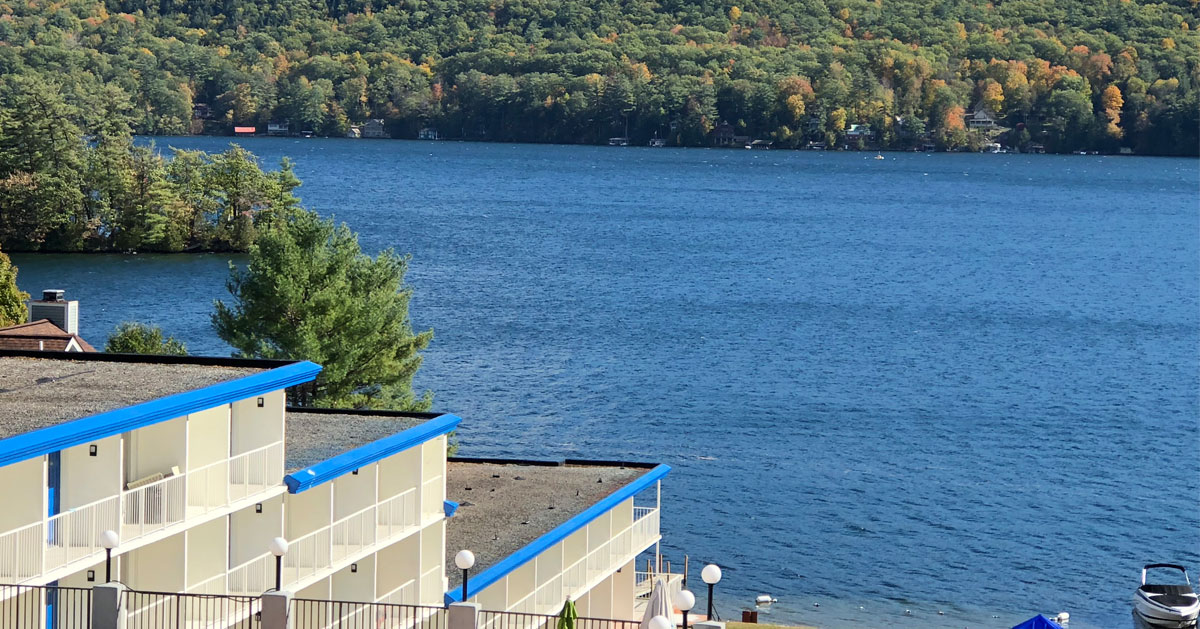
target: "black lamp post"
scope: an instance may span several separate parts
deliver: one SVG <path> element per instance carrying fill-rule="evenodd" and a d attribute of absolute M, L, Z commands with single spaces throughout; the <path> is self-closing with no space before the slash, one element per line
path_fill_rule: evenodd
<path fill-rule="evenodd" d="M 714 614 L 714 605 L 713 596 L 714 586 L 721 580 L 722 574 L 720 568 L 715 564 L 708 564 L 703 569 L 701 574 L 702 580 L 708 585 L 708 620 L 712 622 Z"/>
<path fill-rule="evenodd" d="M 694 607 L 695 601 L 695 597 L 693 593 L 686 589 L 682 589 L 674 596 L 674 604 L 680 611 L 682 615 L 682 629 L 688 629 L 688 615 L 690 610 Z"/>
<path fill-rule="evenodd" d="M 473 553 L 469 550 L 464 549 L 457 553 L 454 560 L 456 566 L 463 572 L 462 585 L 462 603 L 467 602 L 468 592 L 468 577 L 469 569 L 473 567 L 475 560 Z"/>
<path fill-rule="evenodd" d="M 112 552 L 115 547 L 119 544 L 119 536 L 114 530 L 106 530 L 101 533 L 101 544 L 106 551 L 106 570 L 105 583 L 111 582 L 111 574 Z"/>
<path fill-rule="evenodd" d="M 274 537 L 270 543 L 269 548 L 271 554 L 275 556 L 276 571 L 275 572 L 275 591 L 281 591 L 281 581 L 282 559 L 283 555 L 288 551 L 288 543 L 286 539 L 282 537 Z"/>

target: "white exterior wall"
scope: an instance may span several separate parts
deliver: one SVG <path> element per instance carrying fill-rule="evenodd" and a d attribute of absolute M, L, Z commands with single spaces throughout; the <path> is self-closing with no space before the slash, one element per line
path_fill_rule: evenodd
<path fill-rule="evenodd" d="M 285 494 L 286 516 L 285 538 L 289 540 L 295 540 L 324 527 L 328 527 L 332 522 L 332 484 L 328 483 L 311 488 L 299 494 Z"/>
<path fill-rule="evenodd" d="M 216 577 L 226 575 L 228 563 L 226 556 L 229 548 L 228 533 L 228 520 L 222 517 L 188 529 L 185 534 L 187 571 L 186 578 L 186 588 L 190 591 L 197 586 L 204 584 Z M 214 590 L 225 593 L 225 583 L 221 581 L 198 593 L 210 593 Z"/>
<path fill-rule="evenodd" d="M 236 567 L 267 552 L 272 539 L 283 535 L 283 497 L 279 496 L 256 504 L 262 504 L 262 513 L 257 513 L 254 505 L 229 515 L 230 555 L 229 567 Z"/>
<path fill-rule="evenodd" d="M 356 473 L 343 475 L 333 481 L 334 519 L 339 520 L 376 504 L 376 495 L 377 465 L 372 464 L 359 469 Z"/>
<path fill-rule="evenodd" d="M 60 511 L 64 511 L 117 495 L 123 487 L 121 462 L 122 456 L 122 444 L 120 435 L 62 450 L 60 457 Z M 96 446 L 96 456 L 90 456 L 90 449 L 92 445 Z"/>
<path fill-rule="evenodd" d="M 411 567 L 420 565 L 420 539 L 418 535 L 411 535 L 379 550 L 376 556 L 377 584 L 377 599 L 383 598 L 385 602 L 404 604 L 417 604 L 419 574 L 415 574 Z"/>
<path fill-rule="evenodd" d="M 286 396 L 284 391 L 281 390 L 234 402 L 232 406 L 232 451 L 234 455 L 246 452 L 283 440 L 284 433 Z M 264 406 L 258 407 L 258 401 L 261 397 Z"/>
<path fill-rule="evenodd" d="M 165 592 L 183 591 L 185 587 L 186 558 L 184 534 L 180 533 L 134 550 L 121 556 L 121 581 L 132 589 Z"/>
<path fill-rule="evenodd" d="M 141 428 L 125 434 L 125 483 L 140 479 L 154 473 L 161 473 L 165 476 L 171 474 L 173 466 L 182 470 L 186 469 L 187 433 L 186 417 L 181 417 Z"/>
<path fill-rule="evenodd" d="M 630 561 L 617 572 L 609 578 L 612 593 L 611 598 L 611 608 L 609 613 L 601 617 L 621 619 L 635 619 L 635 610 L 636 559 Z"/>
<path fill-rule="evenodd" d="M 43 520 L 47 514 L 45 457 L 42 456 L 0 467 L 0 486 L 4 487 L 3 508 L 0 508 L 0 531 L 10 531 Z M 0 565 L 0 575 L 5 574 L 4 566 Z"/>
<path fill-rule="evenodd" d="M 378 492 L 380 501 L 395 496 L 411 489 L 420 489 L 423 452 L 421 448 L 410 448 L 378 462 L 379 487 Z"/>
<path fill-rule="evenodd" d="M 369 555 L 334 573 L 330 579 L 332 600 L 360 602 L 375 602 L 375 588 L 376 576 L 375 571 L 376 561 L 374 555 Z"/>
<path fill-rule="evenodd" d="M 228 458 L 231 452 L 230 445 L 230 405 L 224 405 L 192 414 L 187 417 L 188 431 L 188 470 L 193 471 Z"/>

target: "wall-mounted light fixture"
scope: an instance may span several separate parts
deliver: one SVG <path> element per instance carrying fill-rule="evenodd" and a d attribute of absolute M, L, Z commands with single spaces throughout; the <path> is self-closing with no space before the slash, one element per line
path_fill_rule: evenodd
<path fill-rule="evenodd" d="M 93 444 L 89 445 L 89 456 L 96 457 L 98 452 L 98 447 L 96 444 Z"/>
<path fill-rule="evenodd" d="M 94 582 L 95 580 L 95 570 L 87 570 L 86 574 L 86 578 L 87 582 Z"/>
<path fill-rule="evenodd" d="M 352 475 L 357 475 L 359 474 L 359 470 L 358 469 L 354 469 L 352 472 Z"/>
<path fill-rule="evenodd" d="M 260 409 L 261 408 L 265 406 L 265 399 L 262 397 L 258 397 L 257 400 L 257 405 Z"/>
<path fill-rule="evenodd" d="M 256 503 L 255 508 L 255 513 L 260 514 L 263 512 L 263 507 L 262 503 Z"/>
<path fill-rule="evenodd" d="M 357 563 L 352 563 L 350 567 L 351 574 L 352 573 L 357 573 L 358 569 Z"/>

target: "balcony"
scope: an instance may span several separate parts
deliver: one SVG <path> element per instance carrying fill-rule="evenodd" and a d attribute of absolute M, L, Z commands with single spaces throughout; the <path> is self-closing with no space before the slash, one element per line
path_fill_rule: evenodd
<path fill-rule="evenodd" d="M 389 499 L 356 512 L 289 542 L 289 547 L 282 563 L 282 582 L 294 588 L 296 583 L 315 577 L 323 576 L 339 564 L 353 561 L 373 549 L 421 529 L 421 520 L 417 502 L 417 489 L 413 488 Z M 270 553 L 265 553 L 228 571 L 228 592 L 234 594 L 258 594 L 274 586 L 275 571 L 274 558 Z"/>
<path fill-rule="evenodd" d="M 278 442 L 184 473 L 162 478 L 106 498 L 53 515 L 43 521 L 0 534 L 0 553 L 5 559 L 0 565 L 0 580 L 20 582 L 30 580 L 75 563 L 93 563 L 102 559 L 101 533 L 106 530 L 119 531 L 122 549 L 131 543 L 184 522 L 230 506 L 238 501 L 255 496 L 280 485 L 283 466 L 283 441 Z"/>
<path fill-rule="evenodd" d="M 655 507 L 635 507 L 633 511 L 634 519 L 632 523 L 556 574 L 543 578 L 535 572 L 535 583 L 539 583 L 538 587 L 530 594 L 510 605 L 506 611 L 534 614 L 555 613 L 567 598 L 574 599 L 629 562 L 659 539 L 659 526 L 660 510 Z"/>

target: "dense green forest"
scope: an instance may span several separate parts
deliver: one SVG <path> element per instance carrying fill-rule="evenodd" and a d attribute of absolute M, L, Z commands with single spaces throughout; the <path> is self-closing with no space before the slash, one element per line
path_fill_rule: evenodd
<path fill-rule="evenodd" d="M 1199 142 L 1200 36 L 1191 28 L 1200 22 L 1197 0 L 297 0 L 104 0 L 0 2 L 0 72 L 6 79 L 38 73 L 61 88 L 67 104 L 85 111 L 104 99 L 125 98 L 134 130 L 148 134 L 230 133 L 233 126 L 288 122 L 291 130 L 342 136 L 352 124 L 380 118 L 391 137 L 417 137 L 420 128 L 435 127 L 443 136 L 487 140 L 592 143 L 627 134 L 637 144 L 656 136 L 681 145 L 711 145 L 716 129 L 797 148 L 813 141 L 846 144 L 851 125 L 870 125 L 870 134 L 853 141 L 901 149 L 932 143 L 942 148 L 961 148 L 992 139 L 1027 148 L 1036 142 L 1051 151 L 1132 149 L 1147 154 L 1197 154 Z M 988 133 L 965 126 L 963 115 L 984 106 L 1005 130 Z"/>
<path fill-rule="evenodd" d="M 0 251 L 247 251 L 264 225 L 299 206 L 293 191 L 300 183 L 285 160 L 278 171 L 263 171 L 254 155 L 236 146 L 220 154 L 176 150 L 168 160 L 153 147 L 134 146 L 131 122 L 138 117 L 125 92 L 114 86 L 98 87 L 87 95 L 77 94 L 75 98 L 91 105 L 82 107 L 71 104 L 53 84 L 34 76 L 5 76 L 5 93 L 0 105 Z"/>

